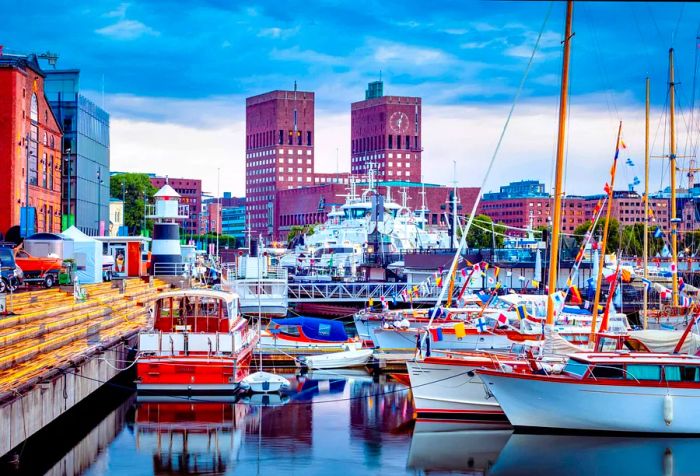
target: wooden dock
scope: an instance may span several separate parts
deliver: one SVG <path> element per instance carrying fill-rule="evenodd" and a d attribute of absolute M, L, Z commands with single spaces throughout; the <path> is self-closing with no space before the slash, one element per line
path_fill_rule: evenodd
<path fill-rule="evenodd" d="M 133 348 L 138 331 L 148 322 L 148 306 L 159 292 L 167 286 L 163 281 L 146 282 L 139 279 L 83 286 L 88 296 L 83 302 L 76 302 L 72 293 L 58 288 L 17 294 L 6 297 L 8 315 L 0 315 L 0 427 L 7 431 L 0 432 L 0 456 L 6 454 L 122 371 L 133 356 Z"/>

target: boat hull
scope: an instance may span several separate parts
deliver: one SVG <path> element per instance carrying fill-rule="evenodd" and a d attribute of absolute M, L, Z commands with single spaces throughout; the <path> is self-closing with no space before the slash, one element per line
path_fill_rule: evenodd
<path fill-rule="evenodd" d="M 462 350 L 466 351 L 477 350 L 505 350 L 510 348 L 513 342 L 505 335 L 487 333 L 477 334 L 468 334 L 462 338 L 457 338 L 454 333 L 443 333 L 443 340 L 430 342 L 431 349 L 436 350 Z M 379 328 L 374 330 L 373 339 L 374 344 L 385 352 L 413 352 L 416 348 L 416 338 L 419 331 L 416 329 L 398 330 L 400 329 L 387 329 Z M 424 343 L 423 347 L 425 350 L 426 346 Z"/>
<path fill-rule="evenodd" d="M 249 374 L 252 353 L 250 348 L 236 357 L 224 358 L 190 357 L 186 356 L 178 357 L 171 357 L 145 356 L 140 358 L 136 365 L 137 379 L 137 391 L 143 393 L 171 394 L 176 393 L 220 393 L 235 392 L 239 388 L 241 380 Z"/>
<path fill-rule="evenodd" d="M 314 356 L 306 357 L 303 362 L 304 366 L 310 369 L 338 369 L 352 367 L 357 367 L 366 366 L 374 351 L 367 349 L 359 349 L 361 350 L 350 351 Z"/>
<path fill-rule="evenodd" d="M 503 411 L 494 397 L 487 393 L 481 380 L 473 371 L 477 368 L 490 364 L 490 361 L 477 359 L 473 365 L 453 365 L 441 363 L 430 363 L 418 361 L 410 361 L 406 363 L 411 384 L 416 414 L 419 419 L 435 419 L 458 420 L 480 422 L 484 421 L 503 422 L 507 420 Z"/>
<path fill-rule="evenodd" d="M 664 386 L 647 386 L 636 384 L 611 384 L 577 383 L 570 380 L 528 375 L 517 375 L 498 372 L 482 371 L 478 373 L 498 401 L 512 425 L 518 428 L 544 428 L 552 430 L 674 434 L 700 434 L 700 391 L 696 388 L 668 388 Z M 668 400 L 665 395 L 670 395 L 671 413 L 667 412 Z M 671 420 L 668 425 L 665 420 L 670 416 Z"/>

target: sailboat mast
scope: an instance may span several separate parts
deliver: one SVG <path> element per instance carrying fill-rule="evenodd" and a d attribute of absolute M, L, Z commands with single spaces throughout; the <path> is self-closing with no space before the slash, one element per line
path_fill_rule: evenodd
<path fill-rule="evenodd" d="M 559 114 L 555 181 L 554 194 L 554 206 L 549 265 L 550 267 L 548 283 L 549 291 L 546 325 L 554 325 L 554 302 L 552 298 L 552 293 L 556 292 L 558 273 L 560 229 L 562 209 L 562 190 L 565 148 L 566 140 L 566 125 L 568 102 L 570 52 L 572 33 L 573 0 L 568 0 L 567 3 L 561 84 Z"/>
<path fill-rule="evenodd" d="M 615 157 L 611 171 L 611 178 L 607 200 L 606 216 L 601 243 L 595 294 L 592 312 L 592 316 L 590 338 L 590 343 L 594 343 L 595 335 L 597 328 L 597 321 L 599 310 L 600 299 L 603 277 L 603 271 L 607 246 L 607 240 L 611 218 L 612 209 L 614 194 L 614 189 L 617 161 L 620 147 L 621 137 L 622 122 L 620 121 L 618 129 L 615 152 Z"/>
<path fill-rule="evenodd" d="M 675 91 L 674 70 L 673 47 L 669 51 L 669 85 L 670 89 L 669 93 L 670 111 L 670 152 L 669 156 L 670 166 L 671 190 L 671 202 L 670 206 L 671 214 L 670 218 L 671 224 L 672 260 L 672 266 L 676 267 L 672 275 L 672 292 L 673 306 L 678 306 L 679 302 L 678 289 L 677 250 L 677 218 L 676 195 L 676 144 L 675 121 Z"/>
<path fill-rule="evenodd" d="M 645 179 L 644 202 L 644 229 L 643 252 L 643 273 L 645 280 L 648 280 L 648 243 L 649 221 L 649 139 L 650 113 L 650 81 L 647 76 L 646 81 L 645 121 Z M 645 284 L 643 292 L 643 328 L 647 329 L 648 324 L 647 320 L 648 306 L 648 288 Z"/>

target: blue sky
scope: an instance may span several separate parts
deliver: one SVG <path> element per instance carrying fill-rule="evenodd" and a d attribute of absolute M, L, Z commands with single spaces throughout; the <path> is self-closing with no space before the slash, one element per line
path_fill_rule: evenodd
<path fill-rule="evenodd" d="M 349 131 L 349 103 L 362 98 L 366 83 L 382 74 L 386 93 L 423 96 L 426 134 L 430 117 L 437 121 L 463 113 L 493 115 L 493 126 L 477 135 L 490 138 L 483 148 L 485 155 L 495 142 L 501 124 L 548 10 L 550 14 L 522 102 L 546 109 L 548 124 L 555 118 L 560 69 L 564 3 L 496 1 L 393 1 L 373 2 L 357 1 L 253 2 L 174 0 L 132 2 L 75 0 L 59 7 L 47 0 L 33 1 L 33 9 L 18 8 L 15 1 L 0 0 L 4 19 L 0 40 L 7 51 L 28 52 L 54 51 L 60 55 L 59 67 L 82 69 L 81 86 L 99 105 L 103 102 L 113 117 L 113 160 L 116 169 L 133 165 L 139 149 L 156 150 L 160 144 L 136 141 L 132 132 L 136 124 L 157 129 L 156 137 L 192 133 L 192 140 L 217 140 L 207 135 L 220 127 L 236 145 L 229 157 L 212 160 L 231 175 L 243 162 L 240 132 L 245 97 L 272 89 L 290 88 L 296 79 L 300 88 L 317 92 L 317 137 L 328 123 L 325 155 L 333 155 L 333 160 L 319 160 L 321 169 L 335 166 L 334 148 L 346 153 Z M 687 109 L 691 101 L 696 37 L 700 24 L 700 6 L 691 3 L 616 3 L 580 2 L 575 7 L 571 94 L 573 104 L 600 112 L 608 122 L 624 119 L 622 111 L 638 109 L 643 101 L 643 77 L 650 75 L 654 85 L 653 104 L 664 106 L 668 47 L 676 47 L 680 99 Z M 446 152 L 438 145 L 456 139 L 460 131 L 435 126 L 425 148 L 433 141 L 442 161 L 465 160 L 455 152 Z M 224 144 L 208 154 L 226 154 Z M 228 188 L 238 189 L 242 183 L 237 177 Z M 179 161 L 172 174 L 185 168 Z M 206 173 L 212 189 L 210 169 Z"/>

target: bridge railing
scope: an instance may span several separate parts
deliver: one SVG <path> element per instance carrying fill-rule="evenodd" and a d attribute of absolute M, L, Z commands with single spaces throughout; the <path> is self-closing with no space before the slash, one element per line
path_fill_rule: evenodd
<path fill-rule="evenodd" d="M 378 302 L 383 296 L 389 303 L 395 299 L 399 302 L 407 301 L 406 293 L 413 291 L 415 285 L 407 283 L 332 283 L 288 283 L 289 301 L 294 302 L 314 301 L 325 300 L 335 302 L 349 302 L 366 301 L 373 299 Z M 419 293 L 410 300 L 417 302 L 435 301 L 440 292 L 440 288 L 436 286 L 423 286 Z M 455 289 L 455 294 L 459 291 Z"/>

